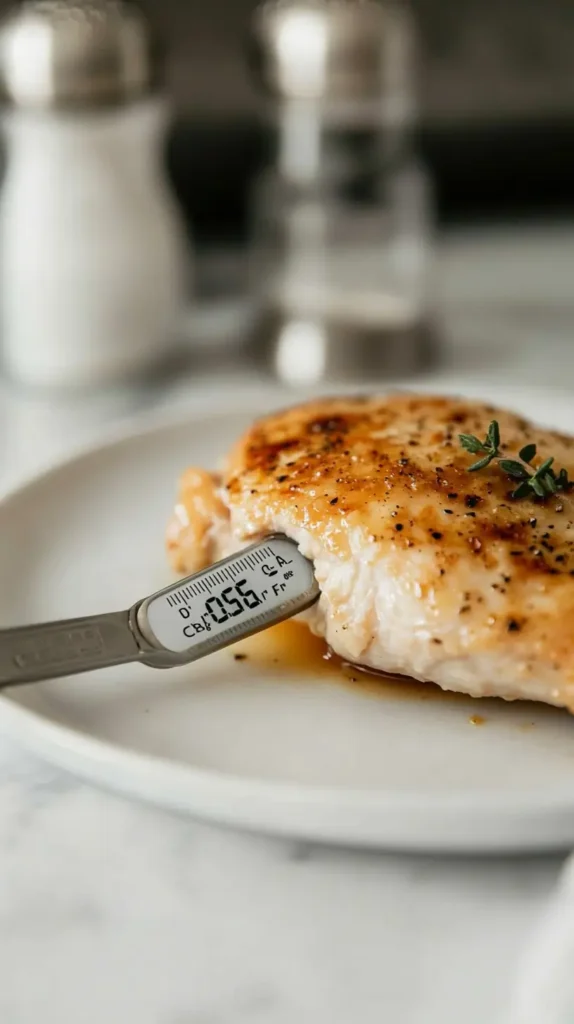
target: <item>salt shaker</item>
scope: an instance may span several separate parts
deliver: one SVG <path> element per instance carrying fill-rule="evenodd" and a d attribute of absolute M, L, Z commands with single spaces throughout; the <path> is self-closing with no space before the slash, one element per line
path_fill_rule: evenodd
<path fill-rule="evenodd" d="M 253 278 L 257 312 L 250 342 L 251 351 L 283 380 L 295 384 L 358 381 L 421 369 L 433 361 L 436 354 L 429 299 L 432 206 L 428 178 L 414 151 L 412 139 L 416 117 L 413 28 L 405 6 L 397 0 L 266 0 L 254 13 L 251 52 L 252 64 L 266 100 L 265 109 L 272 147 L 269 166 L 256 187 L 253 208 Z"/>
<path fill-rule="evenodd" d="M 169 113 L 159 87 L 159 70 L 154 40 L 140 10 L 120 0 L 88 0 L 78 3 L 61 0 L 32 0 L 13 10 L 0 27 L 0 78 L 6 107 L 4 123 L 7 146 L 7 164 L 0 200 L 0 299 L 3 361 L 9 375 L 28 385 L 102 385 L 139 375 L 155 365 L 176 343 L 176 326 L 182 309 L 184 280 L 187 272 L 183 228 L 162 169 L 162 140 Z"/>

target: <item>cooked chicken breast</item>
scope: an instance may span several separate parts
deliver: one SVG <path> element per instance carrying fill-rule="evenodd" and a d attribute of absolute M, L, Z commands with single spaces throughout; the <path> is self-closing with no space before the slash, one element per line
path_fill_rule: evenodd
<path fill-rule="evenodd" d="M 181 575 L 190 575 L 199 571 L 219 558 L 225 538 L 229 535 L 229 510 L 220 494 L 219 478 L 203 469 L 189 468 L 180 479 L 178 500 L 167 530 L 167 552 L 174 570 Z"/>
<path fill-rule="evenodd" d="M 201 537 L 219 537 L 220 555 L 269 532 L 282 532 L 293 538 L 314 563 L 322 599 L 307 615 L 310 625 L 342 658 L 374 669 L 402 674 L 475 696 L 534 699 L 574 709 L 574 501 L 568 492 L 537 500 L 534 495 L 512 499 L 513 484 L 496 462 L 475 473 L 468 470 L 477 459 L 461 448 L 457 435 L 464 433 L 484 437 L 493 418 L 499 422 L 504 456 L 514 458 L 526 443 L 536 443 L 540 459 L 551 455 L 574 476 L 574 439 L 541 429 L 507 411 L 464 400 L 403 395 L 394 397 L 320 400 L 272 415 L 256 423 L 234 447 L 220 479 L 211 478 L 211 500 L 198 501 L 187 475 L 179 501 L 179 518 L 188 524 L 180 531 L 172 524 L 169 535 L 172 559 L 178 571 L 190 572 L 214 555 L 213 544 L 189 548 L 189 522 Z"/>

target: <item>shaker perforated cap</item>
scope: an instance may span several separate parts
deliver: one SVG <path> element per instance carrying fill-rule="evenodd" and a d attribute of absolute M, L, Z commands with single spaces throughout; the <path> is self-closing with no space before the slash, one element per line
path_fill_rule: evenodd
<path fill-rule="evenodd" d="M 10 11 L 0 24 L 0 89 L 4 102 L 20 107 L 37 108 L 97 107 L 126 102 L 152 90 L 158 81 L 159 65 L 157 45 L 148 22 L 138 8 L 120 0 L 29 0 Z"/>
<path fill-rule="evenodd" d="M 251 54 L 258 79 L 268 93 L 283 99 L 330 101 L 344 101 L 411 96 L 413 61 L 413 27 L 407 10 L 401 0 L 267 0 L 256 9 L 252 23 Z"/>

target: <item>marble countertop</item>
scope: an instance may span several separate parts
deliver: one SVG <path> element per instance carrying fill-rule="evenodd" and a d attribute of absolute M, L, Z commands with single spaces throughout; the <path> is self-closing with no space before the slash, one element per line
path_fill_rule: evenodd
<path fill-rule="evenodd" d="M 226 832 L 105 795 L 8 747 L 1 748 L 0 833 L 0 1019 L 7 1024 L 50 1022 L 68 1024 L 241 1024 L 335 1024 L 395 1022 L 399 1024 L 503 1024 L 517 960 L 555 882 L 559 858 L 463 860 L 338 851 Z"/>
<path fill-rule="evenodd" d="M 517 961 L 555 883 L 563 859 L 559 856 L 479 860 L 340 851 L 220 830 L 103 793 L 31 757 L 2 739 L 0 751 L 0 1017 L 1 1024 L 252 1024 L 380 1024 L 505 1024 Z M 453 380 L 516 380 L 574 391 L 574 231 L 541 229 L 535 232 L 454 236 L 442 243 L 439 276 L 445 328 L 445 361 L 434 375 L 436 385 Z M 237 309 L 223 307 L 194 319 L 196 333 L 210 340 L 186 372 L 151 386 L 91 397 L 26 394 L 4 385 L 0 395 L 0 488 L 4 488 L 138 412 L 222 403 L 239 389 L 260 389 L 261 378 L 228 358 L 222 341 L 237 323 Z M 215 376 L 211 355 L 217 352 L 221 370 Z"/>

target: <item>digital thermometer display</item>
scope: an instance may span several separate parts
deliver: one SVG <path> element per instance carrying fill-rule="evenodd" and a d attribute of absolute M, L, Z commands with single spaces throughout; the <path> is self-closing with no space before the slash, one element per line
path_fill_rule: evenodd
<path fill-rule="evenodd" d="M 217 649 L 291 615 L 312 604 L 319 594 L 311 563 L 300 553 L 295 543 L 282 536 L 269 538 L 164 591 L 145 602 L 140 610 L 140 625 L 145 633 L 167 651 L 178 654 L 196 649 L 198 657 Z"/>

